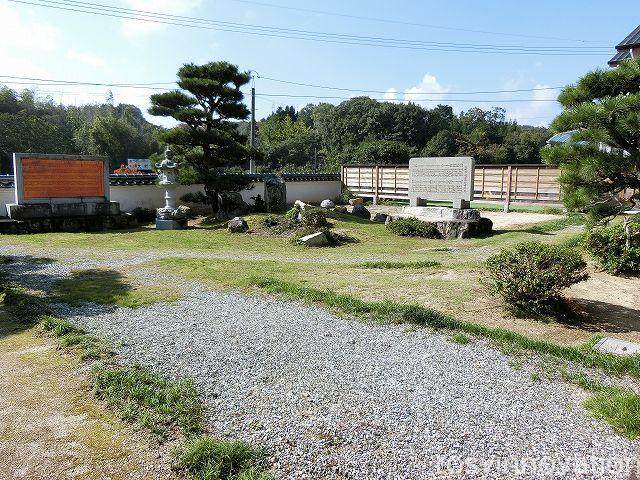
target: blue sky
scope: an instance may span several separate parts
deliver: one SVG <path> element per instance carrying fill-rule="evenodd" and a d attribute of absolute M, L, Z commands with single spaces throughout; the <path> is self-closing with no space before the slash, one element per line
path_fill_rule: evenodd
<path fill-rule="evenodd" d="M 567 85 L 592 68 L 603 67 L 614 52 L 614 46 L 640 23 L 640 16 L 619 14 L 637 10 L 636 1 L 620 1 L 613 8 L 610 2 L 556 1 L 519 2 L 458 0 L 454 2 L 420 1 L 296 2 L 292 0 L 178 0 L 102 0 L 105 5 L 231 22 L 330 33 L 409 40 L 528 47 L 598 49 L 596 54 L 562 56 L 438 51 L 341 44 L 277 38 L 96 16 L 0 0 L 0 75 L 106 83 L 173 82 L 176 71 L 182 63 L 227 60 L 266 77 L 304 83 L 389 92 L 369 95 L 396 101 L 419 100 L 425 107 L 447 102 L 458 111 L 477 106 L 485 107 L 504 106 L 509 117 L 528 124 L 547 125 L 560 108 L 553 102 L 502 102 L 515 99 L 554 100 L 557 90 L 460 96 L 456 92 L 541 88 Z M 41 92 L 67 104 L 103 101 L 108 88 L 97 86 L 36 86 Z M 306 95 L 350 97 L 357 93 L 326 90 L 256 79 L 258 95 Z M 316 99 L 258 96 L 258 119 L 269 114 L 276 106 L 289 104 L 299 107 Z M 146 110 L 150 91 L 141 89 L 112 88 L 116 102 L 133 103 Z M 345 16 L 321 14 L 294 9 L 320 10 Z M 453 97 L 472 100 L 468 102 L 448 102 Z M 346 16 L 373 17 L 380 20 L 351 18 Z M 29 85 L 11 84 L 14 89 Z"/>

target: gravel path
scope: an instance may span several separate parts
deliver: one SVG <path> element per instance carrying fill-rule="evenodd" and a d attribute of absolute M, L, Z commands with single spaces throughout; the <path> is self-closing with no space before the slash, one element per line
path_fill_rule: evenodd
<path fill-rule="evenodd" d="M 617 462 L 637 462 L 640 445 L 617 436 L 606 425 L 590 418 L 580 405 L 584 393 L 563 383 L 534 382 L 526 369 L 517 370 L 509 365 L 509 358 L 479 341 L 465 346 L 452 343 L 447 337 L 424 330 L 408 331 L 402 326 L 374 325 L 339 318 L 322 309 L 263 297 L 216 292 L 197 287 L 175 304 L 158 304 L 142 309 L 109 309 L 89 305 L 77 308 L 59 306 L 60 313 L 119 344 L 122 358 L 158 368 L 172 375 L 193 377 L 210 406 L 212 432 L 265 445 L 272 451 L 277 478 L 340 479 L 507 478 L 629 478 L 630 467 L 621 468 Z M 67 268 L 56 262 L 26 275 L 35 283 L 47 275 L 64 275 Z"/>

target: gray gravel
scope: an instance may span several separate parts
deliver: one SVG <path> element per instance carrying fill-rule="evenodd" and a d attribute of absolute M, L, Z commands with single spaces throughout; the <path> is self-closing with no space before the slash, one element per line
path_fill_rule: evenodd
<path fill-rule="evenodd" d="M 211 432 L 267 446 L 272 451 L 276 478 L 340 479 L 507 478 L 629 478 L 630 467 L 619 468 L 618 462 L 638 462 L 639 444 L 617 436 L 607 425 L 591 419 L 580 405 L 584 393 L 564 383 L 533 382 L 527 368 L 516 370 L 509 365 L 509 358 L 479 341 L 465 346 L 452 343 L 446 336 L 424 330 L 408 331 L 402 326 L 382 326 L 338 318 L 322 309 L 263 297 L 209 291 L 200 287 L 189 291 L 181 301 L 135 310 L 86 306 L 72 309 L 59 305 L 60 312 L 87 328 L 119 344 L 123 360 L 138 362 L 176 376 L 191 376 L 197 383 L 210 407 Z M 48 273 L 64 275 L 60 263 L 42 267 L 36 274 L 41 278 Z"/>

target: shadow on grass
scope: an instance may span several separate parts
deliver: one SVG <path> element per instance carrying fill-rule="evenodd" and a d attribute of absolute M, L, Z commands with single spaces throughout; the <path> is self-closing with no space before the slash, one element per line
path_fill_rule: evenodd
<path fill-rule="evenodd" d="M 30 292 L 23 286 L 15 281 L 27 278 L 34 284 L 44 281 L 55 281 L 55 277 L 40 272 L 48 265 L 56 261 L 47 257 L 36 257 L 29 255 L 2 255 L 0 261 L 0 338 L 23 331 L 35 325 L 37 317 L 48 312 L 44 299 L 36 296 Z"/>
<path fill-rule="evenodd" d="M 127 282 L 125 277 L 118 271 L 106 269 L 89 269 L 71 272 L 70 277 L 59 280 L 54 286 L 51 297 L 51 301 L 65 303 L 75 306 L 87 302 L 103 305 L 131 308 L 139 308 L 162 300 L 171 301 L 177 300 L 180 296 L 177 290 L 167 289 L 157 286 L 146 286 L 136 287 Z"/>
<path fill-rule="evenodd" d="M 567 300 L 575 313 L 572 325 L 587 331 L 596 332 L 619 333 L 640 332 L 640 309 L 632 308 L 600 301 L 581 298 L 572 298 Z"/>

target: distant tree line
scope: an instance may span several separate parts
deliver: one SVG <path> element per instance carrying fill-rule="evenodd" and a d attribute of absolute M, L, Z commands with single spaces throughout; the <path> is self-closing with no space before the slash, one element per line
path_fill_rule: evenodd
<path fill-rule="evenodd" d="M 540 151 L 550 136 L 548 129 L 540 127 L 522 126 L 507 120 L 503 109 L 497 108 L 486 111 L 476 107 L 456 115 L 451 107 L 442 105 L 430 109 L 411 103 L 380 102 L 366 97 L 357 97 L 336 105 L 325 103 L 306 106 L 298 111 L 293 106 L 281 107 L 258 124 L 258 146 L 264 156 L 259 166 L 262 171 L 337 171 L 340 164 L 370 163 L 385 164 L 405 164 L 413 156 L 473 156 L 478 163 L 541 163 Z"/>
<path fill-rule="evenodd" d="M 0 163 L 2 173 L 10 173 L 12 154 L 16 152 L 26 152 L 72 154 L 105 155 L 109 157 L 112 170 L 127 162 L 127 158 L 146 158 L 161 151 L 161 146 L 157 138 L 157 133 L 161 128 L 153 125 L 145 120 L 140 109 L 132 105 L 122 104 L 115 106 L 108 102 L 98 105 L 71 106 L 58 104 L 49 98 L 39 98 L 33 91 L 27 90 L 20 92 L 4 87 L 0 87 Z"/>
<path fill-rule="evenodd" d="M 411 156 L 475 156 L 477 163 L 541 163 L 540 151 L 551 134 L 546 128 L 523 126 L 506 119 L 504 109 L 483 110 L 476 107 L 456 115 L 450 106 L 441 105 L 428 109 L 412 103 L 379 102 L 367 97 L 357 97 L 336 105 L 325 103 L 308 105 L 298 110 L 291 106 L 281 107 L 258 123 L 257 142 L 259 157 L 256 162 L 259 170 L 265 172 L 308 172 L 315 171 L 336 172 L 341 164 L 371 163 L 382 164 L 406 164 Z M 122 104 L 115 106 L 108 99 L 102 104 L 75 106 L 57 104 L 50 98 L 40 98 L 31 90 L 19 92 L 0 86 L 0 149 L 1 171 L 7 174 L 10 170 L 12 152 L 27 152 L 79 154 L 99 154 L 108 156 L 113 170 L 131 158 L 154 158 L 163 151 L 164 129 L 147 122 L 139 109 L 132 105 Z M 249 124 L 245 120 L 235 123 L 242 138 L 248 138 Z"/>

